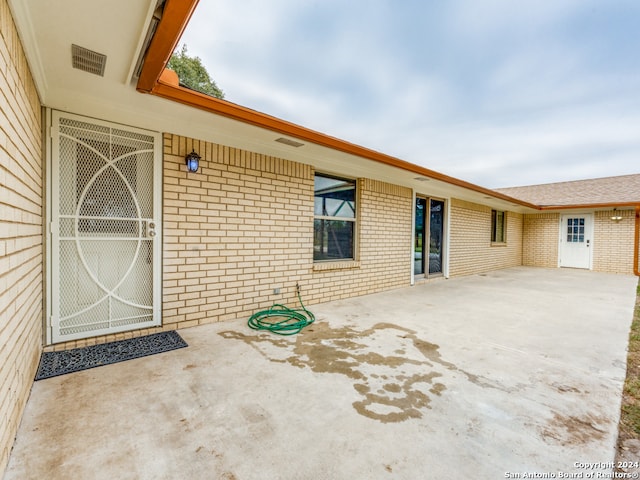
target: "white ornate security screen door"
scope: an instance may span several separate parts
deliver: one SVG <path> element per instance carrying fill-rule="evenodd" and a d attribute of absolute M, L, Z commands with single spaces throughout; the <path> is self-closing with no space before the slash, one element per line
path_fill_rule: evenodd
<path fill-rule="evenodd" d="M 51 125 L 51 248 L 51 257 L 49 337 L 52 343 L 160 325 L 160 270 L 161 240 L 160 236 L 161 182 L 161 142 L 159 134 L 53 111 Z"/>

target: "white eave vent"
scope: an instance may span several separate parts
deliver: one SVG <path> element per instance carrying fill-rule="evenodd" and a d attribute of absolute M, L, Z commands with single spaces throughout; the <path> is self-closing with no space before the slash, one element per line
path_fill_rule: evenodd
<path fill-rule="evenodd" d="M 304 145 L 305 144 L 294 140 L 283 137 L 281 137 L 275 140 L 275 141 L 286 145 L 298 148 Z"/>
<path fill-rule="evenodd" d="M 106 55 L 101 54 L 79 46 L 72 43 L 72 66 L 77 69 L 104 77 L 104 73 L 106 62 Z"/>

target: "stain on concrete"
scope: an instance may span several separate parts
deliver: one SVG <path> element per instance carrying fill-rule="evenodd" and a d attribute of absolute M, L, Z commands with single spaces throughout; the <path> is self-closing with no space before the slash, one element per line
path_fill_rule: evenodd
<path fill-rule="evenodd" d="M 604 417 L 591 414 L 585 414 L 580 416 L 568 415 L 563 415 L 556 412 L 553 417 L 542 429 L 542 436 L 547 443 L 558 443 L 563 446 L 584 444 L 594 441 L 602 440 L 607 433 L 607 429 L 606 425 L 610 423 L 608 419 Z"/>
<path fill-rule="evenodd" d="M 399 393 L 401 391 L 401 387 L 397 384 L 393 384 L 389 383 L 391 384 L 385 384 L 383 387 L 384 390 L 395 393 Z"/>
<path fill-rule="evenodd" d="M 439 383 L 435 383 L 431 389 L 429 391 L 435 395 L 440 396 L 443 391 L 447 389 L 446 388 L 443 384 Z"/>
<path fill-rule="evenodd" d="M 556 383 L 555 383 L 551 385 L 557 390 L 562 393 L 583 393 L 577 388 L 572 386 Z"/>
<path fill-rule="evenodd" d="M 267 410 L 256 404 L 244 404 L 237 407 L 240 413 L 245 420 L 245 424 L 247 429 L 247 434 L 252 438 L 259 439 L 263 441 L 268 441 L 274 434 L 274 429 L 272 425 L 271 416 Z"/>
<path fill-rule="evenodd" d="M 357 330 L 350 326 L 331 327 L 327 322 L 317 322 L 294 337 L 282 338 L 265 333 L 249 334 L 233 331 L 219 332 L 224 338 L 244 341 L 271 362 L 285 363 L 300 368 L 308 368 L 317 373 L 340 374 L 352 380 L 354 389 L 363 398 L 351 404 L 359 414 L 384 423 L 399 422 L 412 418 L 421 418 L 430 405 L 433 396 L 441 396 L 446 389 L 446 383 L 433 381 L 443 376 L 446 370 L 462 373 L 470 381 L 477 384 L 484 384 L 478 377 L 461 370 L 453 363 L 443 360 L 439 352 L 439 346 L 418 338 L 415 331 L 389 323 L 379 323 L 365 330 Z"/>
<path fill-rule="evenodd" d="M 237 480 L 237 477 L 231 472 L 224 472 L 220 477 L 221 480 Z"/>

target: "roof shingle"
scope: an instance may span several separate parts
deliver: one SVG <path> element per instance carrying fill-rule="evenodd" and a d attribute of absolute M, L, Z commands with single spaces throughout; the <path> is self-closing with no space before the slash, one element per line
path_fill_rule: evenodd
<path fill-rule="evenodd" d="M 496 191 L 521 200 L 541 206 L 595 205 L 600 204 L 620 205 L 634 203 L 640 205 L 640 174 L 627 175 L 574 181 L 495 189 Z"/>

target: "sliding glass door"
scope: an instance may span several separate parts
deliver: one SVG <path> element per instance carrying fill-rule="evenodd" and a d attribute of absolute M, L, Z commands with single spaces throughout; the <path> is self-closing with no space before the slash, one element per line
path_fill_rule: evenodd
<path fill-rule="evenodd" d="M 414 261 L 414 276 L 433 276 L 442 274 L 443 270 L 444 207 L 444 201 L 422 197 L 416 197 L 415 212 Z"/>
<path fill-rule="evenodd" d="M 427 199 L 418 197 L 416 198 L 415 213 L 415 226 L 414 249 L 414 275 L 423 275 L 425 272 L 424 252 L 427 242 L 425 241 L 427 220 L 428 217 L 425 214 L 427 207 Z"/>
<path fill-rule="evenodd" d="M 439 200 L 430 199 L 429 241 L 429 275 L 442 274 L 443 256 L 444 213 L 444 202 Z"/>

